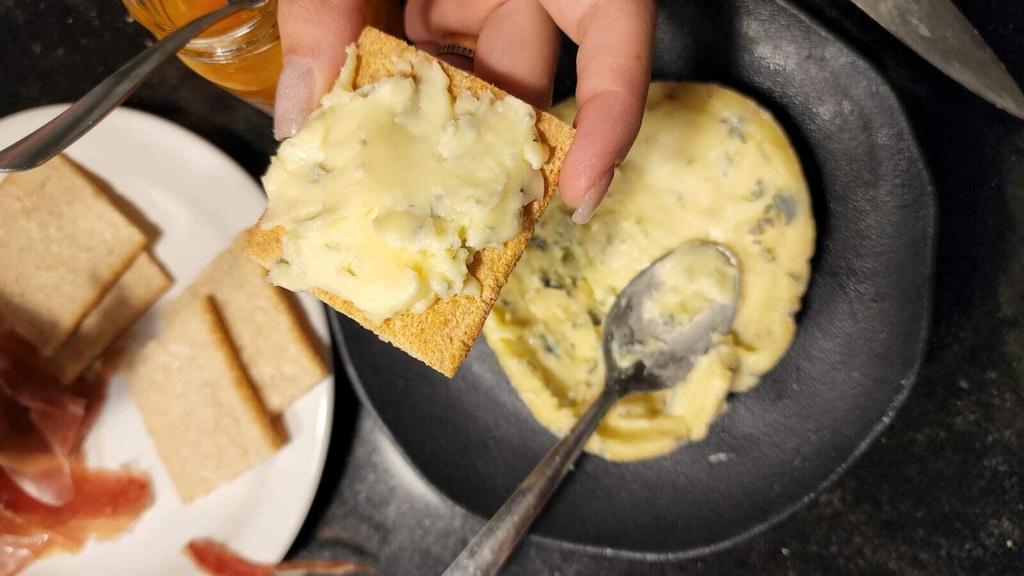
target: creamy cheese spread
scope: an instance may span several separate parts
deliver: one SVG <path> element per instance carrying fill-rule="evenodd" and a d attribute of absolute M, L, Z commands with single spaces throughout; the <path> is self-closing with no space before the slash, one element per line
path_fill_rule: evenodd
<path fill-rule="evenodd" d="M 397 75 L 355 90 L 353 84 L 357 50 L 350 46 L 346 63 L 333 90 L 323 97 L 320 107 L 296 135 L 282 144 L 263 181 L 270 202 L 261 223 L 264 228 L 283 227 L 282 256 L 270 269 L 269 281 L 293 291 L 321 288 L 350 301 L 376 323 L 405 312 L 421 313 L 439 298 L 480 291 L 467 269 L 478 250 L 503 244 L 521 232 L 523 206 L 543 196 L 544 184 L 540 169 L 549 151 L 539 139 L 534 108 L 513 97 L 450 95 L 448 77 L 437 63 L 416 57 L 396 62 Z"/>
<path fill-rule="evenodd" d="M 809 278 L 815 231 L 808 190 L 797 156 L 775 120 L 752 101 L 719 85 L 656 83 L 651 86 L 642 128 L 634 147 L 618 169 L 605 202 L 585 227 L 571 221 L 572 210 L 556 199 L 539 222 L 531 243 L 505 286 L 483 332 L 518 393 L 540 423 L 559 434 L 568 430 L 603 389 L 605 374 L 601 352 L 602 323 L 617 294 L 647 265 L 683 243 L 708 239 L 725 245 L 736 255 L 741 272 L 740 301 L 731 333 L 722 337 L 707 355 L 702 356 L 684 382 L 669 390 L 625 398 L 614 406 L 586 448 L 611 460 L 636 460 L 666 454 L 683 442 L 703 439 L 715 417 L 723 410 L 728 392 L 748 390 L 780 360 L 794 337 L 796 313 Z M 679 274 L 681 292 L 671 292 L 650 314 L 660 314 L 661 304 L 683 316 L 694 313 L 724 285 L 710 276 L 702 286 L 682 286 L 709 271 L 693 270 Z M 556 107 L 555 115 L 570 122 L 577 110 L 571 100 Z"/>

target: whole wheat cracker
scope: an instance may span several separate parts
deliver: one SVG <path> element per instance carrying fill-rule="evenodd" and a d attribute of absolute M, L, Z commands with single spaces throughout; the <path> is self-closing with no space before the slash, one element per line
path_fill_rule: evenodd
<path fill-rule="evenodd" d="M 537 128 L 543 142 L 549 147 L 550 155 L 541 170 L 545 184 L 543 198 L 524 207 L 523 231 L 500 248 L 484 249 L 477 254 L 469 269 L 481 286 L 480 298 L 462 294 L 435 303 L 421 314 L 405 313 L 386 320 L 379 324 L 372 322 L 352 303 L 323 289 L 313 289 L 312 294 L 372 331 L 383 340 L 392 344 L 451 378 L 468 354 L 504 284 L 524 250 L 536 223 L 556 191 L 559 171 L 574 134 L 571 127 L 546 112 L 537 111 Z M 357 41 L 357 62 L 354 81 L 356 89 L 395 75 L 396 57 L 413 55 L 430 60 L 436 59 L 398 39 L 368 26 Z M 250 235 L 246 253 L 267 269 L 280 257 L 283 226 L 267 229 L 257 226 Z M 505 92 L 460 69 L 438 61 L 450 80 L 449 90 L 454 98 L 465 90 L 477 96 L 489 91 L 498 99 L 507 96 Z"/>

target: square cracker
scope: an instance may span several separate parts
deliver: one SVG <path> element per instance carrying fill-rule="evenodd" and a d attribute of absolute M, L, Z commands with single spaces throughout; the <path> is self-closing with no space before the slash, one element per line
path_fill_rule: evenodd
<path fill-rule="evenodd" d="M 52 357 L 52 366 L 60 382 L 65 385 L 75 380 L 88 365 L 103 353 L 117 337 L 138 320 L 171 285 L 170 277 L 149 253 L 143 251 L 105 294 L 99 302 L 84 318 L 77 329 Z"/>
<path fill-rule="evenodd" d="M 543 198 L 525 207 L 522 232 L 502 247 L 481 250 L 470 266 L 470 272 L 481 284 L 480 298 L 462 294 L 438 301 L 421 314 L 405 313 L 386 320 L 379 324 L 372 322 L 352 303 L 323 289 L 313 289 L 312 294 L 371 330 L 383 340 L 392 344 L 447 376 L 452 377 L 468 354 L 504 284 L 524 250 L 536 223 L 556 191 L 559 171 L 574 134 L 573 129 L 550 114 L 538 111 L 537 128 L 542 140 L 550 149 L 549 159 L 541 169 L 546 185 Z M 359 88 L 395 75 L 396 57 L 414 54 L 429 61 L 435 59 L 400 40 L 368 26 L 358 40 L 354 87 Z M 250 237 L 246 253 L 266 268 L 281 257 L 283 226 L 265 229 L 257 226 Z M 505 92 L 453 66 L 439 62 L 450 81 L 449 90 L 454 98 L 465 90 L 477 96 L 489 91 L 498 99 L 507 96 Z"/>
<path fill-rule="evenodd" d="M 163 332 L 126 363 L 126 375 L 130 394 L 141 414 L 149 434 L 183 501 L 187 503 L 200 498 L 271 456 L 282 443 L 244 370 L 212 301 L 204 297 L 175 316 Z"/>
<path fill-rule="evenodd" d="M 22 336 L 34 344 L 44 356 L 50 356 L 68 339 L 83 318 L 144 248 L 147 240 L 143 232 L 128 220 L 76 165 L 62 155 L 35 169 L 10 175 L 0 182 L 0 287 L 0 312 Z"/>
<path fill-rule="evenodd" d="M 247 231 L 238 235 L 233 244 L 214 259 L 185 291 L 163 307 L 162 314 L 169 321 L 181 311 L 193 306 L 196 301 L 206 297 L 213 299 L 242 361 L 266 409 L 273 415 L 279 414 L 328 374 L 317 341 L 313 340 L 304 316 L 290 293 L 266 282 L 266 270 L 245 256 L 243 252 L 248 235 Z"/>

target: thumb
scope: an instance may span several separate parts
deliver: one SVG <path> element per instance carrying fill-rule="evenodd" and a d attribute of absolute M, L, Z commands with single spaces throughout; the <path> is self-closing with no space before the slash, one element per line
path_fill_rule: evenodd
<path fill-rule="evenodd" d="M 275 97 L 275 137 L 280 140 L 291 136 L 303 126 L 321 96 L 328 91 L 336 79 L 345 60 L 345 48 L 357 40 L 363 25 L 363 0 L 278 0 L 278 18 L 284 62 Z"/>

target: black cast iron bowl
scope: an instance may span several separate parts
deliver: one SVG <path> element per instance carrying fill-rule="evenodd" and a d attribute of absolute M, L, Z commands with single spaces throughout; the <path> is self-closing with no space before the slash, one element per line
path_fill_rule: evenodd
<path fill-rule="evenodd" d="M 715 422 L 706 441 L 686 446 L 665 457 L 621 465 L 585 455 L 535 526 L 532 534 L 577 546 L 650 557 L 686 557 L 720 549 L 771 526 L 798 509 L 846 469 L 891 420 L 911 388 L 924 352 L 929 318 L 935 238 L 935 206 L 929 178 L 904 113 L 887 83 L 855 52 L 796 10 L 771 0 L 687 0 L 661 4 L 654 56 L 654 78 L 716 81 L 754 96 L 777 116 L 798 148 L 810 186 L 818 227 L 817 252 L 795 343 L 776 369 L 754 390 L 731 399 L 730 409 Z M 449 499 L 483 517 L 492 515 L 556 440 L 534 420 L 514 392 L 482 337 L 453 381 L 447 379 L 336 314 L 331 318 L 347 369 L 361 397 L 423 477 Z M 575 79 L 569 66 L 561 67 L 555 98 L 571 94 Z M 562 62 L 575 61 L 570 51 Z"/>

